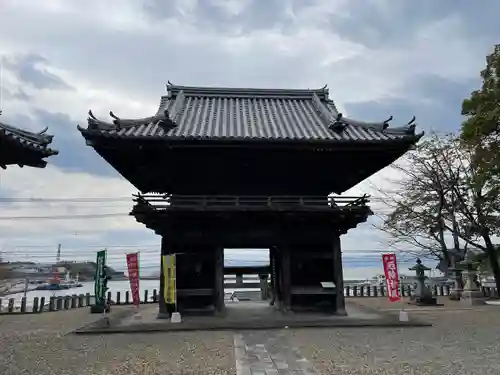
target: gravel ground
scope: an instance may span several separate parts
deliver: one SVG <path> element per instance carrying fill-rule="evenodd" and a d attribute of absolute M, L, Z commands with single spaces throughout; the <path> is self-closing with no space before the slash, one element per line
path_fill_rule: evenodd
<path fill-rule="evenodd" d="M 442 300 L 446 306 L 432 311 L 409 311 L 409 317 L 417 316 L 421 319 L 432 322 L 434 326 L 429 328 L 363 329 L 297 330 L 288 333 L 288 339 L 313 363 L 320 373 L 337 375 L 344 374 L 420 374 L 453 375 L 472 374 L 476 375 L 491 374 L 499 374 L 500 340 L 500 307 L 482 306 L 473 310 L 453 309 L 462 306 L 451 301 Z M 381 298 L 370 299 L 365 298 L 359 303 L 372 308 L 381 309 L 398 308 Z"/>
<path fill-rule="evenodd" d="M 87 309 L 78 309 L 62 312 L 50 313 L 33 316 L 0 316 L 0 374 L 9 375 L 34 374 L 38 375 L 81 374 L 163 374 L 235 374 L 233 348 L 233 335 L 228 332 L 206 332 L 89 336 L 65 335 L 69 332 L 96 319 Z"/>
<path fill-rule="evenodd" d="M 38 375 L 81 374 L 235 374 L 234 362 L 233 337 L 232 332 L 189 332 L 121 335 L 86 336 L 65 334 L 96 319 L 85 308 L 61 312 L 36 315 L 0 316 L 0 375 L 34 374 Z M 354 374 L 409 374 L 464 375 L 499 374 L 500 338 L 499 307 L 485 306 L 472 310 L 457 309 L 460 305 L 446 301 L 447 306 L 429 311 L 410 311 L 410 317 L 415 316 L 432 322 L 436 326 L 429 328 L 412 328 L 386 329 L 374 328 L 281 330 L 279 334 L 289 345 L 300 349 L 300 353 L 312 362 L 320 374 L 329 375 Z M 382 298 L 363 298 L 358 300 L 350 299 L 348 303 L 355 303 L 382 310 L 399 307 L 388 303 Z M 272 333 L 263 331 L 264 335 Z"/>

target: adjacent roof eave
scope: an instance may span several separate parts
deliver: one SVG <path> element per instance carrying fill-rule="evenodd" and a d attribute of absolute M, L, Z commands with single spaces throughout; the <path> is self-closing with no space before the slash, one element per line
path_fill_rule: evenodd
<path fill-rule="evenodd" d="M 46 133 L 48 129 L 47 127 L 37 133 L 18 128 L 4 123 L 0 123 L 0 137 L 22 148 L 36 153 L 41 158 L 57 155 L 58 151 L 47 146 L 52 143 L 54 136 Z"/>

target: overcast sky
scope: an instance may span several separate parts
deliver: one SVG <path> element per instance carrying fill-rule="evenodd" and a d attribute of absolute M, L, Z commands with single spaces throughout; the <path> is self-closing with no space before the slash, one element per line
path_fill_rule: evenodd
<path fill-rule="evenodd" d="M 498 43 L 500 2 L 483 0 L 480 5 L 466 0 L 391 1 L 387 0 L 89 0 L 0 0 L 0 52 L 3 58 L 1 121 L 36 131 L 48 126 L 60 155 L 49 159 L 49 167 L 41 170 L 12 167 L 0 174 L 0 197 L 67 198 L 114 198 L 107 202 L 71 203 L 0 203 L 0 245 L 4 254 L 15 252 L 18 257 L 52 260 L 55 256 L 57 244 L 62 243 L 62 258 L 77 255 L 91 259 L 98 248 L 108 246 L 111 263 L 124 266 L 123 252 L 141 250 L 143 268 L 157 266 L 160 238 L 126 215 L 133 204 L 127 199 L 136 190 L 122 178 L 89 147 L 76 129 L 77 124 L 86 125 L 87 109 L 104 118 L 111 109 L 120 117 L 146 117 L 155 113 L 167 80 L 180 85 L 197 85 L 276 88 L 318 88 L 328 84 L 331 96 L 343 114 L 362 120 L 383 120 L 394 114 L 393 124 L 406 124 L 415 114 L 419 129 L 449 131 L 460 128 L 460 102 L 479 85 L 479 72 L 484 65 L 485 55 Z M 380 258 L 377 252 L 385 249 L 386 239 L 369 222 L 343 237 L 346 278 L 359 277 L 381 272 Z M 93 214 L 120 214 L 97 218 L 31 220 L 32 216 Z M 246 251 L 239 258 L 265 260 L 265 253 Z M 354 189 L 353 193 L 371 193 L 370 183 L 365 181 Z M 378 186 L 384 182 L 383 172 L 370 181 Z M 22 219 L 4 219 L 12 216 L 29 217 Z"/>

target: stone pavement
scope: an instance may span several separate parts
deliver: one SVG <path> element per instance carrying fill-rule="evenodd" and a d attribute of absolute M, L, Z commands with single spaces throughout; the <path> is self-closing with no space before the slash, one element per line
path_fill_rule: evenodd
<path fill-rule="evenodd" d="M 319 375 L 311 363 L 301 354 L 298 348 L 292 347 L 281 331 L 247 331 L 247 332 L 235 334 L 234 338 L 235 358 L 237 375 Z"/>

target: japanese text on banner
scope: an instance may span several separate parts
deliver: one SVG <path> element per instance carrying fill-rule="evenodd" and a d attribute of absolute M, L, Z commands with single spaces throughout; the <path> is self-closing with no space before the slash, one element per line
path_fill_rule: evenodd
<path fill-rule="evenodd" d="M 167 255 L 162 257 L 163 259 L 164 287 L 164 296 L 166 304 L 176 304 L 176 255 Z"/>
<path fill-rule="evenodd" d="M 140 302 L 139 289 L 139 253 L 126 254 L 127 261 L 128 273 L 131 291 L 133 304 L 139 307 Z"/>
<path fill-rule="evenodd" d="M 397 263 L 396 254 L 393 253 L 389 254 L 383 254 L 382 257 L 384 269 L 385 276 L 387 284 L 388 297 L 390 302 L 398 302 L 401 298 L 399 292 L 399 279 Z"/>

